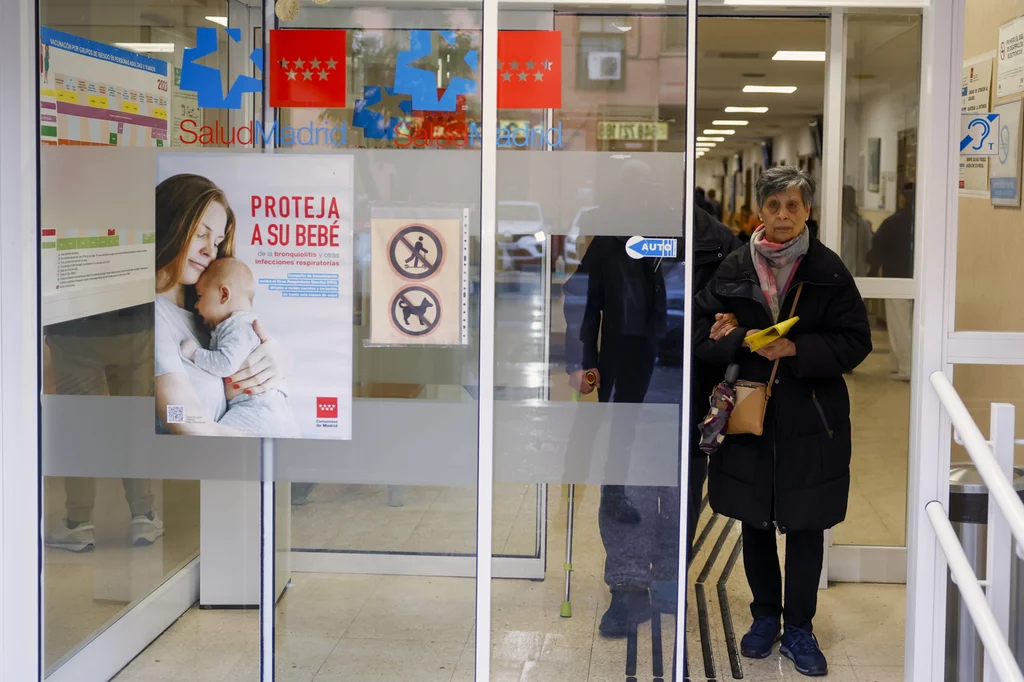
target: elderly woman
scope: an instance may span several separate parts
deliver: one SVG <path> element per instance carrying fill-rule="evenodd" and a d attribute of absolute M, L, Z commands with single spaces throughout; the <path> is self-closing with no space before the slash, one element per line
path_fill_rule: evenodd
<path fill-rule="evenodd" d="M 804 676 L 827 675 L 827 663 L 811 631 L 823 556 L 823 531 L 844 520 L 850 484 L 851 433 L 849 396 L 843 375 L 858 366 L 872 350 L 867 312 L 852 277 L 839 256 L 811 236 L 806 226 L 815 186 L 810 175 L 789 166 L 767 169 L 757 182 L 756 195 L 761 225 L 754 231 L 749 246 L 730 254 L 695 301 L 695 357 L 720 366 L 739 364 L 739 379 L 772 384 L 761 436 L 728 434 L 719 453 L 710 457 L 709 502 L 716 512 L 742 521 L 744 567 L 753 598 L 751 610 L 755 622 L 740 643 L 744 657 L 767 658 L 782 630 L 781 651 Z M 747 346 L 746 337 L 794 315 L 800 319 L 786 336 L 754 352 Z M 785 604 L 775 533 L 786 534 Z"/>

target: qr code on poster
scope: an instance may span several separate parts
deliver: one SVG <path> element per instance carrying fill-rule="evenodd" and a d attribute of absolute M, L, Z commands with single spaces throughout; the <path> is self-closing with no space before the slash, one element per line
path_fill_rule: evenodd
<path fill-rule="evenodd" d="M 167 405 L 167 415 L 166 422 L 169 424 L 183 424 L 185 421 L 185 408 L 181 405 Z"/>

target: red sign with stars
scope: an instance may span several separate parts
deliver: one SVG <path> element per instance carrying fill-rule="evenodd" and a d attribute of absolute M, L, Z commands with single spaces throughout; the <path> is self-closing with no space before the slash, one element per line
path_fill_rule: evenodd
<path fill-rule="evenodd" d="M 498 78 L 497 105 L 499 109 L 561 108 L 562 73 L 561 31 L 499 31 L 498 46 Z"/>
<path fill-rule="evenodd" d="M 270 31 L 269 102 L 272 107 L 314 108 L 331 107 L 346 107 L 346 32 L 342 30 L 277 29 Z"/>

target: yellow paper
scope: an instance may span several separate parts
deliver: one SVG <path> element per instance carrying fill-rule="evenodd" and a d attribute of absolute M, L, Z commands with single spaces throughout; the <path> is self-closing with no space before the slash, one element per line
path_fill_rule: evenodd
<path fill-rule="evenodd" d="M 756 333 L 746 336 L 745 340 L 752 351 L 756 351 L 776 340 L 785 336 L 799 320 L 799 317 L 792 317 L 768 328 Z"/>

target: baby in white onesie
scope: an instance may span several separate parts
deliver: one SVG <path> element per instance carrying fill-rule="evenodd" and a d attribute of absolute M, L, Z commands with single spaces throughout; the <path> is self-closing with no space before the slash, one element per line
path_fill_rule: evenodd
<path fill-rule="evenodd" d="M 253 327 L 256 318 L 252 304 L 256 288 L 254 278 L 246 263 L 234 258 L 220 258 L 212 262 L 197 282 L 196 291 L 198 295 L 197 310 L 206 323 L 213 329 L 208 350 L 201 347 L 190 338 L 181 343 L 181 354 L 201 369 L 221 378 L 231 377 L 261 342 Z M 228 402 L 228 411 L 218 423 L 261 436 L 285 438 L 299 436 L 299 431 L 286 395 L 278 389 L 271 389 L 261 394 L 255 395 L 242 394 Z"/>

